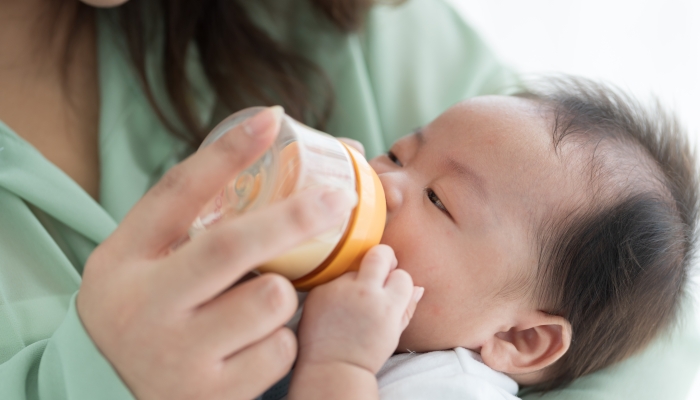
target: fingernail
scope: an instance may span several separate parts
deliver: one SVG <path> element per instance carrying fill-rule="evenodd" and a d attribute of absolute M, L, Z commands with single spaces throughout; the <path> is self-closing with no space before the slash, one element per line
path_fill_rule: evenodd
<path fill-rule="evenodd" d="M 271 126 L 280 122 L 284 114 L 284 109 L 280 106 L 274 106 L 263 110 L 247 120 L 243 122 L 243 129 L 246 134 L 253 137 L 265 133 Z"/>
<path fill-rule="evenodd" d="M 412 298 L 414 302 L 418 303 L 421 299 L 423 295 L 425 290 L 424 287 L 418 287 L 416 286 L 413 293 L 413 298 Z"/>
<path fill-rule="evenodd" d="M 325 207 L 328 212 L 332 214 L 342 214 L 347 212 L 354 208 L 357 203 L 358 199 L 356 192 L 342 189 L 336 189 L 323 192 L 320 198 L 322 206 Z"/>

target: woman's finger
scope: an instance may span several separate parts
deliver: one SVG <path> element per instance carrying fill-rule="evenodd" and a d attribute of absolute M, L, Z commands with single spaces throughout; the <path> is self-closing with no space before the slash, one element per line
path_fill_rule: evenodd
<path fill-rule="evenodd" d="M 283 111 L 281 107 L 275 106 L 264 110 L 230 130 L 218 140 L 174 167 L 157 183 L 129 213 L 116 231 L 112 240 L 129 252 L 147 256 L 160 253 L 176 240 L 185 235 L 192 222 L 204 206 L 238 173 L 258 159 L 273 142 L 278 132 Z"/>
<path fill-rule="evenodd" d="M 289 372 L 296 357 L 297 349 L 296 337 L 288 328 L 280 328 L 271 335 L 239 352 L 225 362 L 221 376 L 226 385 L 226 391 L 221 398 L 230 399 L 248 399 L 255 398 L 283 377 Z"/>
<path fill-rule="evenodd" d="M 369 282 L 382 286 L 384 285 L 390 272 L 396 268 L 398 263 L 393 250 L 387 245 L 381 244 L 371 248 L 365 255 L 361 262 L 359 271 L 357 276 L 359 280 L 363 280 Z"/>
<path fill-rule="evenodd" d="M 265 337 L 284 324 L 291 318 L 296 310 L 298 303 L 296 292 L 290 282 L 282 276 L 274 274 L 265 274 L 235 287 L 196 310 L 192 321 L 194 329 L 199 332 L 196 336 L 202 341 L 206 337 L 206 343 L 199 343 L 205 347 L 204 352 L 215 355 L 220 354 L 230 354 L 250 345 L 260 338 Z"/>
<path fill-rule="evenodd" d="M 208 301 L 226 289 L 246 273 L 263 263 L 280 255 L 297 245 L 339 224 L 350 212 L 357 202 L 357 194 L 340 190 L 314 189 L 296 194 L 290 198 L 262 209 L 245 214 L 235 219 L 222 221 L 216 224 L 170 255 L 172 262 L 164 263 L 158 272 L 164 299 L 175 302 L 184 302 L 186 306 L 197 306 Z"/>

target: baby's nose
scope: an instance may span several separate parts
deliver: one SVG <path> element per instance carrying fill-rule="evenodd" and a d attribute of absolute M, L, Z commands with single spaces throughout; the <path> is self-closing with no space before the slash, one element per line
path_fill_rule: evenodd
<path fill-rule="evenodd" d="M 384 190 L 386 199 L 387 217 L 394 211 L 398 209 L 403 201 L 403 197 L 400 184 L 401 178 L 399 172 L 387 172 L 378 175 Z"/>

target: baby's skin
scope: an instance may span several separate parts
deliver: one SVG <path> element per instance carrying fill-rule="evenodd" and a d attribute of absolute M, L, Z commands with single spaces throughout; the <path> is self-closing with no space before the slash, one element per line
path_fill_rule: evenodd
<path fill-rule="evenodd" d="M 369 161 L 378 174 L 386 193 L 387 219 L 382 244 L 368 253 L 358 273 L 352 273 L 310 291 L 299 330 L 299 354 L 289 398 L 378 398 L 375 374 L 393 352 L 423 352 L 463 347 L 479 353 L 487 366 L 509 375 L 520 384 L 533 384 L 546 379 L 546 369 L 567 351 L 571 338 L 571 326 L 564 318 L 545 313 L 533 294 L 538 258 L 535 228 L 548 217 L 571 211 L 586 201 L 583 160 L 568 144 L 555 149 L 549 121 L 538 103 L 525 99 L 501 96 L 473 98 L 455 105 L 424 128 L 397 141 L 388 153 Z"/>

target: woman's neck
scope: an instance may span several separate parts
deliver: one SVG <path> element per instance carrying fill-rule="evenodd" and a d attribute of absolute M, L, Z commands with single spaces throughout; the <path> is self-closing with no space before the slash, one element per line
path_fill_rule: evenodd
<path fill-rule="evenodd" d="M 5 69 L 9 67 L 22 68 L 30 67 L 30 72 L 36 72 L 38 68 L 58 59 L 62 50 L 66 43 L 66 38 L 70 28 L 71 17 L 75 11 L 77 3 L 67 2 L 61 3 L 49 0 L 3 0 L 0 4 L 0 56 L 0 64 Z"/>
<path fill-rule="evenodd" d="M 79 2 L 59 2 L 48 0 L 0 0 L 0 88 L 3 94 L 0 98 L 0 118 L 18 134 L 37 148 L 47 158 L 69 175 L 91 195 L 96 198 L 99 191 L 99 162 L 97 144 L 97 134 L 99 114 L 99 91 L 98 87 L 94 20 L 76 20 Z"/>

